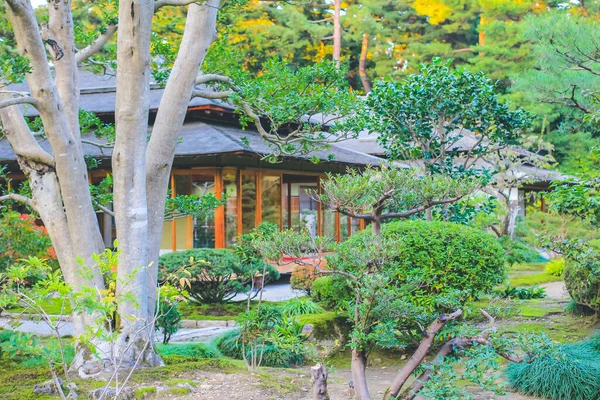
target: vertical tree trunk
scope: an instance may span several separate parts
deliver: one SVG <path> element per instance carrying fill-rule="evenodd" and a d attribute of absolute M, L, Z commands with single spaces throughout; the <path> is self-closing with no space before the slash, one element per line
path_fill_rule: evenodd
<path fill-rule="evenodd" d="M 368 388 L 366 376 L 366 372 L 367 358 L 365 354 L 359 350 L 353 349 L 352 354 L 351 368 L 354 386 L 355 393 L 355 397 L 360 400 L 370 400 L 370 396 Z"/>
<path fill-rule="evenodd" d="M 186 24 L 179 52 L 163 94 L 147 150 L 146 159 L 146 180 L 149 230 L 148 244 L 149 272 L 152 278 L 148 285 L 156 285 L 158 266 L 158 260 L 163 231 L 165 202 L 169 186 L 170 172 L 174 158 L 177 135 L 182 127 L 197 75 L 209 47 L 216 37 L 216 17 L 219 6 L 219 0 L 209 0 L 207 4 L 193 4 L 189 6 Z M 156 303 L 155 290 L 149 289 L 148 312 L 150 316 L 154 315 L 154 307 Z"/>
<path fill-rule="evenodd" d="M 148 212 L 146 192 L 146 167 L 145 162 L 149 107 L 150 53 L 150 40 L 154 1 L 150 0 L 132 0 L 119 2 L 119 23 L 117 43 L 117 86 L 115 115 L 116 127 L 116 138 L 112 161 L 114 180 L 114 209 L 119 251 L 119 264 L 117 270 L 117 287 L 118 311 L 121 318 L 120 336 L 118 340 L 117 359 L 125 366 L 133 366 L 137 364 L 153 366 L 158 362 L 151 342 L 153 326 L 152 317 L 148 316 L 149 278 L 148 269 Z"/>
<path fill-rule="evenodd" d="M 366 73 L 366 64 L 367 60 L 368 48 L 369 39 L 367 33 L 363 33 L 363 37 L 359 62 L 359 73 L 361 82 L 366 95 L 371 91 L 371 85 L 369 81 L 368 77 Z"/>
<path fill-rule="evenodd" d="M 328 376 L 327 371 L 324 364 L 319 363 L 311 368 L 311 379 L 313 387 L 313 400 L 329 400 L 330 398 L 328 394 L 327 387 L 327 380 Z"/>
<path fill-rule="evenodd" d="M 336 61 L 338 67 L 340 66 L 341 50 L 341 0 L 334 0 L 334 22 L 333 45 L 333 60 Z"/>

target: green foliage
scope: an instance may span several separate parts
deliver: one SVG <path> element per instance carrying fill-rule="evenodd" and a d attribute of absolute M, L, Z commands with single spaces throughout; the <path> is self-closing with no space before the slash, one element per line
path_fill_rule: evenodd
<path fill-rule="evenodd" d="M 207 359 L 218 358 L 221 354 L 214 344 L 192 343 L 187 343 L 185 344 L 157 344 L 156 349 L 159 354 L 167 365 L 171 365 L 185 362 L 196 361 L 200 359 Z"/>
<path fill-rule="evenodd" d="M 312 299 L 327 309 L 335 309 L 342 306 L 351 300 L 352 298 L 353 291 L 347 280 L 343 277 L 335 275 L 329 275 L 317 278 L 313 283 L 312 290 Z"/>
<path fill-rule="evenodd" d="M 261 350 L 262 354 L 262 365 L 271 367 L 284 368 L 289 368 L 302 365 L 305 360 L 305 354 L 297 352 L 287 348 L 283 348 L 271 342 L 266 342 Z M 237 359 L 243 359 L 242 350 L 242 341 L 240 331 L 231 331 L 216 339 L 215 342 L 219 349 L 224 355 Z M 246 358 L 250 359 L 252 356 L 249 346 L 246 346 Z M 301 336 L 299 339 L 304 340 Z"/>
<path fill-rule="evenodd" d="M 352 327 L 346 315 L 334 312 L 326 312 L 318 314 L 309 314 L 298 317 L 299 323 L 303 325 L 309 324 L 313 326 L 312 337 L 318 341 L 333 341 L 338 340 L 341 342 L 345 342 L 349 336 L 352 329 Z"/>
<path fill-rule="evenodd" d="M 545 289 L 540 287 L 529 287 L 518 288 L 512 287 L 509 283 L 505 289 L 501 291 L 496 291 L 496 294 L 502 298 L 509 299 L 515 299 L 526 300 L 542 298 L 546 297 Z"/>
<path fill-rule="evenodd" d="M 296 266 L 292 272 L 291 278 L 290 280 L 291 288 L 295 290 L 300 290 L 309 295 L 311 294 L 312 290 L 312 285 L 314 281 L 317 277 L 317 272 L 315 267 L 310 265 L 305 266 L 299 265 L 301 266 Z"/>
<path fill-rule="evenodd" d="M 600 220 L 600 179 L 595 178 L 588 180 L 571 180 L 553 183 L 552 190 L 549 194 L 548 198 L 551 205 L 551 209 L 561 214 L 573 215 L 581 219 L 586 219 L 596 225 Z"/>
<path fill-rule="evenodd" d="M 550 274 L 554 276 L 562 276 L 565 268 L 565 262 L 564 258 L 558 257 L 551 260 L 547 263 L 545 268 L 545 272 Z"/>
<path fill-rule="evenodd" d="M 427 168 L 454 168 L 451 162 L 466 150 L 454 144 L 464 137 L 464 130 L 472 131 L 478 138 L 483 138 L 479 143 L 471 148 L 469 156 L 478 157 L 497 147 L 514 143 L 521 133 L 529 124 L 529 116 L 522 110 L 512 111 L 498 99 L 494 83 L 482 73 L 474 74 L 467 70 L 450 68 L 450 63 L 435 57 L 431 64 L 421 66 L 419 73 L 411 75 L 400 81 L 378 81 L 367 97 L 364 106 L 359 109 L 360 127 L 369 131 L 380 133 L 379 142 L 386 150 L 392 159 L 411 160 L 425 160 Z"/>
<path fill-rule="evenodd" d="M 324 312 L 323 308 L 314 302 L 308 297 L 300 297 L 289 300 L 282 305 L 282 310 L 283 314 L 287 317 L 293 317 L 310 314 L 318 314 Z"/>
<path fill-rule="evenodd" d="M 521 241 L 513 239 L 508 236 L 503 236 L 497 239 L 504 250 L 506 262 L 510 267 L 517 264 L 532 263 L 538 261 L 540 258 L 539 254 L 525 243 Z"/>
<path fill-rule="evenodd" d="M 57 268 L 58 264 L 53 250 L 51 241 L 44 227 L 37 226 L 35 217 L 27 214 L 20 214 L 16 212 L 7 212 L 0 215 L 0 250 L 0 272 L 4 271 L 11 265 L 22 259 L 29 257 L 37 257 L 46 260 L 52 268 Z M 29 283 L 34 283 L 37 278 L 31 277 L 35 279 Z"/>
<path fill-rule="evenodd" d="M 168 344 L 172 335 L 176 333 L 181 327 L 181 322 L 182 314 L 180 311 L 178 306 L 179 302 L 173 299 L 162 296 L 159 307 L 159 314 L 155 324 L 155 329 L 161 332 L 163 336 L 163 344 Z"/>
<path fill-rule="evenodd" d="M 507 370 L 507 376 L 509 384 L 522 394 L 556 400 L 583 400 L 600 398 L 600 367 L 597 362 L 600 353 L 592 340 L 591 341 L 561 346 L 557 355 L 537 357 L 531 363 L 512 363 Z"/>
<path fill-rule="evenodd" d="M 571 297 L 576 303 L 600 313 L 600 282 L 596 274 L 597 265 L 591 268 L 576 261 L 567 259 L 565 265 L 563 275 L 566 287 Z"/>
<path fill-rule="evenodd" d="M 226 249 L 196 249 L 191 250 L 168 253 L 160 257 L 159 262 L 160 275 L 161 279 L 168 273 L 174 274 L 183 279 L 189 279 L 190 286 L 187 291 L 190 300 L 199 303 L 219 303 L 229 300 L 239 293 L 247 292 L 250 288 L 251 277 L 262 272 L 265 267 L 267 272 L 266 280 L 276 279 L 280 276 L 274 268 L 266 264 L 257 262 L 249 264 L 244 263 L 234 251 Z"/>
<path fill-rule="evenodd" d="M 462 291 L 460 298 L 477 297 L 479 293 L 489 291 L 497 284 L 502 282 L 505 275 L 503 251 L 495 239 L 487 233 L 461 225 L 443 222 L 411 221 L 401 221 L 383 225 L 382 236 L 396 243 L 395 255 L 389 263 L 395 272 L 394 285 L 413 284 L 419 287 L 412 293 L 416 303 L 434 310 L 433 304 L 424 304 L 433 296 L 451 295 L 456 291 Z M 355 245 L 351 238 L 341 246 L 341 254 L 348 247 Z"/>

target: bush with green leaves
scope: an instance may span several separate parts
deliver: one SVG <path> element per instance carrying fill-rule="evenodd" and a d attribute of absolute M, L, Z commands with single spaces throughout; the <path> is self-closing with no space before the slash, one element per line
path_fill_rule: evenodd
<path fill-rule="evenodd" d="M 326 275 L 318 278 L 313 282 L 311 295 L 312 299 L 327 309 L 335 309 L 351 301 L 353 297 L 353 293 L 352 289 L 345 278 L 337 275 Z"/>
<path fill-rule="evenodd" d="M 227 249 L 213 249 L 204 248 L 198 249 L 168 253 L 161 256 L 159 260 L 159 277 L 163 278 L 167 274 L 173 274 L 189 280 L 190 284 L 187 290 L 187 295 L 190 300 L 197 303 L 220 303 L 230 300 L 239 293 L 244 293 L 250 290 L 252 277 L 262 273 L 265 267 L 267 272 L 265 279 L 270 280 L 278 279 L 279 275 L 275 268 L 258 260 L 251 263 L 244 263 L 234 251 Z"/>
<path fill-rule="evenodd" d="M 0 214 L 0 272 L 5 271 L 9 266 L 17 261 L 31 256 L 46 260 L 53 269 L 57 269 L 58 265 L 51 241 L 44 227 L 37 225 L 34 216 L 27 214 L 20 214 L 16 212 L 8 212 Z"/>
<path fill-rule="evenodd" d="M 430 311 L 440 308 L 439 302 L 449 297 L 453 297 L 462 302 L 490 290 L 504 280 L 505 275 L 503 250 L 494 237 L 482 231 L 462 225 L 445 222 L 411 221 L 399 221 L 382 225 L 382 238 L 396 244 L 386 267 L 394 270 L 393 284 L 399 287 L 403 285 L 413 285 L 414 289 L 405 298 L 415 305 Z M 330 259 L 329 264 L 334 269 L 344 268 L 341 264 L 353 262 L 345 258 L 351 253 L 349 248 L 360 248 L 362 236 L 370 234 L 364 231 L 342 243 L 336 255 Z"/>
<path fill-rule="evenodd" d="M 299 297 L 286 301 L 282 306 L 282 311 L 284 316 L 289 317 L 293 317 L 310 314 L 317 314 L 321 313 L 325 311 L 323 308 L 313 301 L 308 297 Z"/>
<path fill-rule="evenodd" d="M 155 347 L 157 351 L 167 365 L 171 365 L 183 362 L 196 361 L 199 359 L 216 358 L 220 357 L 221 355 L 218 349 L 214 344 L 194 343 L 186 343 L 184 344 L 169 344 L 171 345 L 159 344 Z"/>
<path fill-rule="evenodd" d="M 540 258 L 538 253 L 528 245 L 522 241 L 513 239 L 508 236 L 503 236 L 497 239 L 504 250 L 505 254 L 506 263 L 511 266 L 518 264 L 538 262 Z"/>
<path fill-rule="evenodd" d="M 312 291 L 312 285 L 315 279 L 317 279 L 317 272 L 315 267 L 311 265 L 299 265 L 301 266 L 296 266 L 292 272 L 290 280 L 291 288 L 295 290 L 299 290 L 302 291 L 308 295 L 311 295 Z"/>
<path fill-rule="evenodd" d="M 511 287 L 509 283 L 504 290 L 495 292 L 500 298 L 507 299 L 516 299 L 525 300 L 542 298 L 546 298 L 546 293 L 545 288 L 535 286 L 530 288 L 526 287 L 519 288 Z"/>
<path fill-rule="evenodd" d="M 600 313 L 600 281 L 594 270 L 587 267 L 573 260 L 566 260 L 565 267 L 563 274 L 565 285 L 572 299 L 578 304 L 593 310 L 597 313 Z"/>
<path fill-rule="evenodd" d="M 588 400 L 600 398 L 600 363 L 598 363 L 600 352 L 597 338 L 582 343 L 561 345 L 556 354 L 534 358 L 530 363 L 512 363 L 507 369 L 507 379 L 511 386 L 522 394 L 555 400 Z"/>
<path fill-rule="evenodd" d="M 181 327 L 182 312 L 179 309 L 179 302 L 180 298 L 178 291 L 170 285 L 163 285 L 160 289 L 159 313 L 156 320 L 155 326 L 155 330 L 160 331 L 163 336 L 162 344 L 168 344 L 172 335 L 176 333 Z"/>
<path fill-rule="evenodd" d="M 564 272 L 565 266 L 565 262 L 564 258 L 560 257 L 558 257 L 551 260 L 546 264 L 545 268 L 545 272 L 550 274 L 554 276 L 562 276 Z"/>

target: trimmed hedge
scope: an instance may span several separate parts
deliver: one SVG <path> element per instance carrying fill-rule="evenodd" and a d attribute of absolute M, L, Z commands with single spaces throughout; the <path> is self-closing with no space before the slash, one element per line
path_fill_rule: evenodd
<path fill-rule="evenodd" d="M 219 358 L 221 355 L 217 347 L 212 344 L 208 345 L 200 343 L 187 343 L 185 344 L 168 344 L 170 345 L 157 344 L 156 347 L 158 353 L 162 358 L 166 365 L 171 365 L 183 362 L 196 361 L 199 359 L 214 358 Z"/>
<path fill-rule="evenodd" d="M 328 275 L 317 278 L 312 285 L 312 292 L 311 296 L 313 300 L 317 302 L 324 307 L 328 309 L 333 309 L 353 299 L 353 293 L 352 289 L 344 277 L 333 275 Z"/>

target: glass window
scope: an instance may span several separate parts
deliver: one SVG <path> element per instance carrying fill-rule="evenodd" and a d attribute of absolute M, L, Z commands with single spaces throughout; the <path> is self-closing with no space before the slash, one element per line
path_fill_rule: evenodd
<path fill-rule="evenodd" d="M 175 222 L 176 250 L 183 250 L 187 249 L 187 218 L 183 216 L 176 217 L 174 218 Z M 191 178 L 189 175 L 177 174 L 174 175 L 175 187 L 175 195 L 190 195 Z"/>
<path fill-rule="evenodd" d="M 254 229 L 256 220 L 256 200 L 257 196 L 256 189 L 256 177 L 254 173 L 242 173 L 242 191 L 241 195 L 242 209 L 242 233 L 249 233 Z"/>
<path fill-rule="evenodd" d="M 349 224 L 349 217 L 340 214 L 340 241 L 344 241 L 349 237 L 348 232 L 349 232 L 348 228 Z"/>
<path fill-rule="evenodd" d="M 236 171 L 226 171 L 223 172 L 223 190 L 227 196 L 227 201 L 225 207 L 225 245 L 228 247 L 233 245 L 237 236 L 238 215 L 237 204 L 238 197 L 237 192 Z"/>
<path fill-rule="evenodd" d="M 284 208 L 284 227 L 287 229 L 297 229 L 295 230 L 307 229 L 310 234 L 314 236 L 318 233 L 317 227 L 318 219 L 318 202 L 313 199 L 311 195 L 313 191 L 317 191 L 317 177 L 296 175 L 284 175 L 284 191 L 285 195 Z"/>
<path fill-rule="evenodd" d="M 336 215 L 337 213 L 333 211 L 326 207 L 323 207 L 322 214 L 322 235 L 328 237 L 333 240 L 337 239 L 336 238 Z"/>
<path fill-rule="evenodd" d="M 280 225 L 280 221 L 282 209 L 281 184 L 281 176 L 276 176 L 262 175 L 261 178 L 262 202 L 262 221 L 275 224 L 279 226 Z"/>
<path fill-rule="evenodd" d="M 355 218 L 351 218 L 351 230 L 352 234 L 358 233 L 360 230 L 360 220 Z"/>
<path fill-rule="evenodd" d="M 193 216 L 193 248 L 215 248 L 215 223 L 214 212 L 212 211 L 202 215 Z M 191 194 L 201 196 L 209 195 L 210 194 L 214 195 L 215 186 L 214 183 L 214 174 L 194 174 L 191 178 Z"/>

